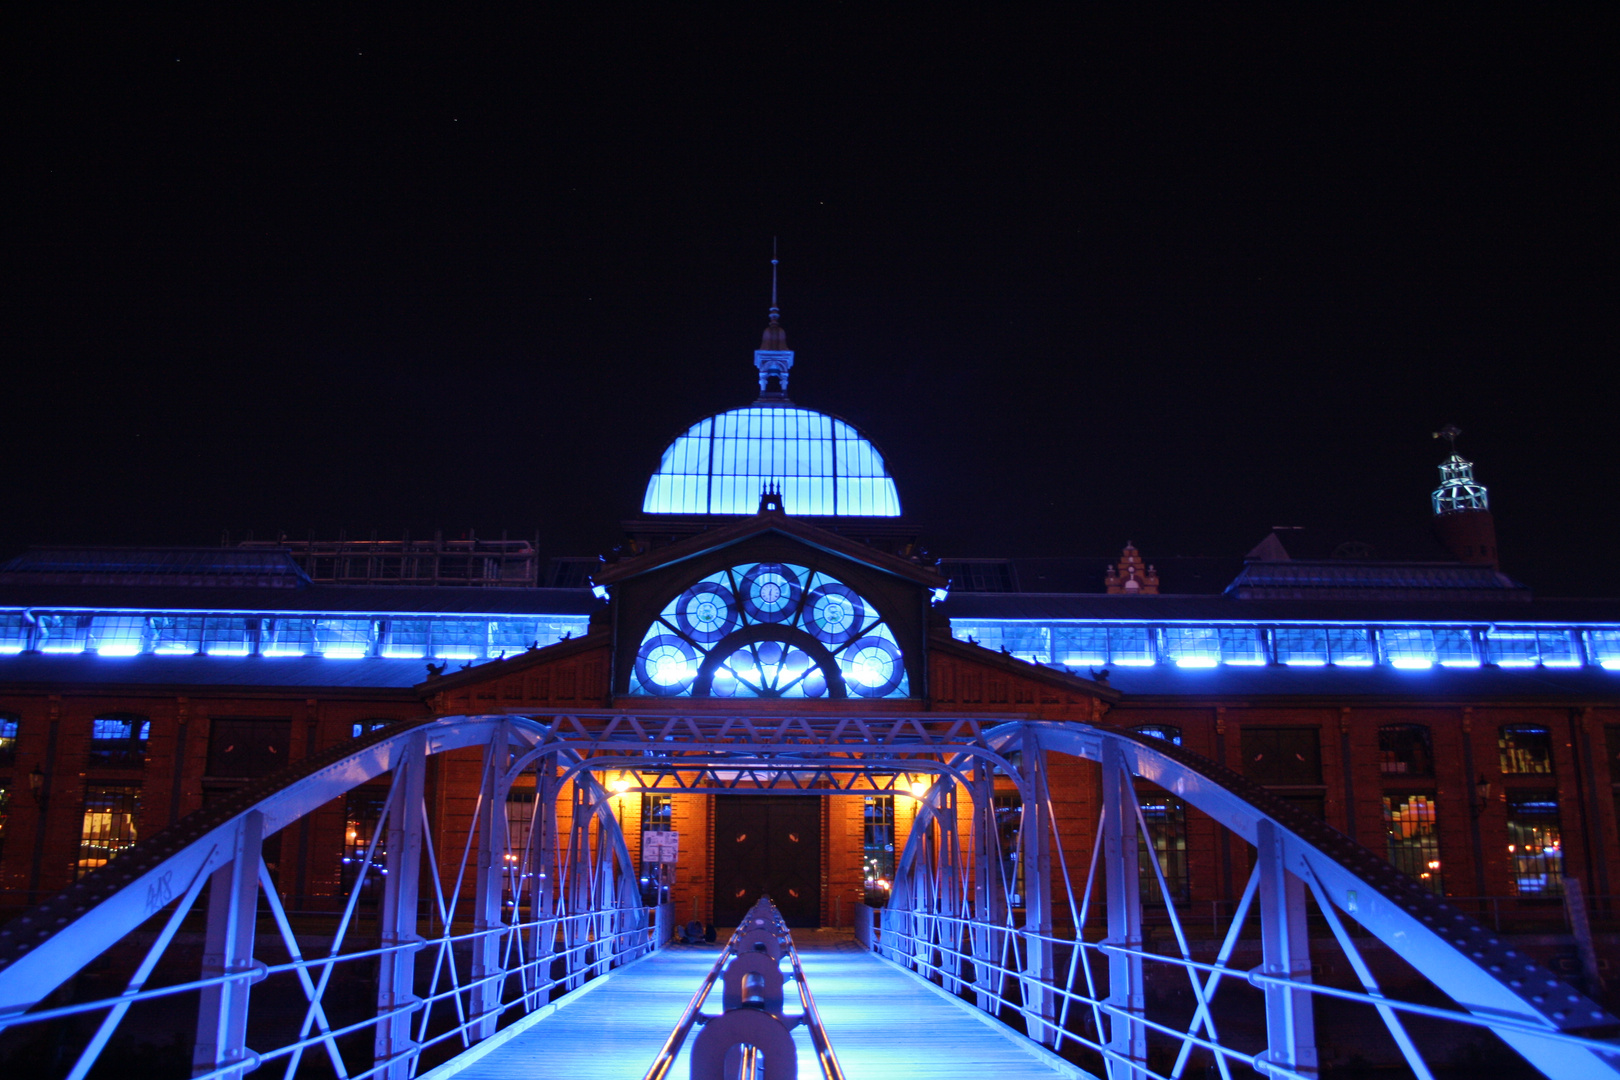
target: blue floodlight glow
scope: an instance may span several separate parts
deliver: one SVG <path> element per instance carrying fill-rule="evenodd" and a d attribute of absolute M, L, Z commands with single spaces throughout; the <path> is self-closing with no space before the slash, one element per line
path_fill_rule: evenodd
<path fill-rule="evenodd" d="M 141 647 L 139 642 L 120 641 L 116 643 L 101 646 L 96 651 L 97 655 L 107 657 L 124 657 L 140 655 Z"/>
<path fill-rule="evenodd" d="M 1334 660 L 1334 666 L 1341 667 L 1371 667 L 1375 666 L 1375 662 L 1369 658 L 1346 658 Z M 1420 666 L 1427 666 L 1426 663 Z"/>
<path fill-rule="evenodd" d="M 1213 668 L 1217 666 L 1217 661 L 1210 657 L 1186 657 L 1176 661 L 1176 666 L 1182 668 Z"/>
<path fill-rule="evenodd" d="M 1392 667 L 1408 670 L 1420 670 L 1432 668 L 1433 664 L 1430 660 L 1412 657 L 1394 657 L 1390 662 Z"/>
<path fill-rule="evenodd" d="M 1620 671 L 1620 659 L 1609 659 L 1601 662 L 1601 666 L 1606 670 Z"/>
<path fill-rule="evenodd" d="M 331 646 L 320 654 L 327 659 L 358 659 L 365 658 L 369 651 L 362 647 L 358 648 L 350 646 Z"/>
<path fill-rule="evenodd" d="M 1482 665 L 1478 660 L 1446 660 L 1441 662 L 1441 666 L 1449 668 L 1476 668 Z"/>
<path fill-rule="evenodd" d="M 730 411 L 702 420 L 670 443 L 649 482 L 643 504 L 644 513 L 752 515 L 757 512 L 761 492 L 767 483 L 779 485 L 786 513 L 804 516 L 900 516 L 898 492 L 879 451 L 847 422 L 813 411 L 784 405 L 760 405 Z"/>
<path fill-rule="evenodd" d="M 1326 666 L 1326 659 L 1304 658 L 1291 658 L 1281 662 L 1286 666 L 1315 667 Z"/>
<path fill-rule="evenodd" d="M 592 592 L 595 597 L 600 600 L 605 601 L 609 600 L 609 592 L 607 586 L 596 584 L 592 584 Z"/>
<path fill-rule="evenodd" d="M 1155 661 L 1151 658 L 1137 657 L 1117 657 L 1112 661 L 1116 666 L 1135 667 L 1150 667 L 1155 665 Z"/>

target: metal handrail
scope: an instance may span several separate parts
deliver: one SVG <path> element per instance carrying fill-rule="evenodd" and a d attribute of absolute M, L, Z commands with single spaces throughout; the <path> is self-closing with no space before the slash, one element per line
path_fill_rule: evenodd
<path fill-rule="evenodd" d="M 802 1023 L 809 1033 L 824 1080 L 846 1080 L 830 1042 L 811 993 L 791 934 L 774 905 L 763 897 L 761 903 L 768 904 L 776 926 L 785 939 L 786 950 L 800 998 L 801 1012 L 797 1017 L 782 1017 L 788 1028 Z M 746 921 L 734 931 L 713 966 L 692 998 L 646 1074 L 643 1080 L 666 1080 L 692 1028 L 718 1017 L 702 1014 L 701 1006 L 730 960 L 736 955 L 735 947 L 745 930 L 753 929 Z"/>
<path fill-rule="evenodd" d="M 882 909 L 873 911 L 877 937 L 872 946 L 874 952 L 896 951 L 893 945 L 883 945 L 882 938 L 890 936 L 945 953 L 1005 977 L 1011 983 L 1031 982 L 1031 973 L 981 958 L 937 940 L 929 940 L 885 923 L 894 915 L 990 930 L 1018 939 L 1040 941 L 1108 954 L 1117 954 L 1215 974 L 1254 986 L 1270 985 L 1498 1031 L 1513 1030 L 1563 1044 L 1582 1047 L 1620 1056 L 1620 1042 L 1581 1036 L 1527 1023 L 1521 1018 L 1500 1014 L 1475 1014 L 1267 974 L 1261 971 L 1223 966 L 1109 943 L 1060 938 L 1013 926 L 987 923 L 944 914 Z M 1139 1023 L 1179 1039 L 1184 1039 L 1226 1056 L 1246 1061 L 1252 1056 L 1161 1024 L 1111 1004 L 1105 997 L 1094 998 L 1057 984 L 1044 984 L 1045 989 L 1058 996 Z M 988 994 L 1004 1007 L 1017 1008 L 1013 1001 L 920 956 L 911 949 L 900 962 L 910 963 Z M 1088 1039 L 1048 1023 L 1060 1037 L 1106 1054 L 1104 1048 Z M 1132 1068 L 1141 1068 L 1141 1063 L 1131 1062 Z"/>

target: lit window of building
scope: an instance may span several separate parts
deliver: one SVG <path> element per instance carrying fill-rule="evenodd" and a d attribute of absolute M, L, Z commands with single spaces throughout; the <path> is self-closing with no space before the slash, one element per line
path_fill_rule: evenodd
<path fill-rule="evenodd" d="M 1138 799 L 1149 838 L 1144 839 L 1139 835 L 1139 866 L 1140 894 L 1144 903 L 1164 904 L 1164 896 L 1161 892 L 1150 859 L 1156 860 L 1171 898 L 1177 902 L 1184 902 L 1190 894 L 1185 804 L 1179 799 L 1166 794 L 1138 792 Z"/>
<path fill-rule="evenodd" d="M 1385 795 L 1382 800 L 1387 839 L 1387 856 L 1390 863 L 1402 872 L 1421 882 L 1436 894 L 1443 894 L 1436 807 L 1433 794 L 1411 794 L 1407 795 Z"/>
<path fill-rule="evenodd" d="M 136 767 L 144 765 L 151 721 L 139 716 L 117 714 L 93 718 L 88 760 L 90 766 L 113 767 Z"/>
<path fill-rule="evenodd" d="M 1179 727 L 1168 725 L 1153 724 L 1136 726 L 1131 729 L 1134 733 L 1163 741 L 1175 746 L 1182 746 L 1182 733 Z"/>
<path fill-rule="evenodd" d="M 886 903 L 893 878 L 895 863 L 895 811 L 893 795 L 867 795 L 864 799 L 863 828 L 863 879 L 867 903 L 878 907 Z"/>
<path fill-rule="evenodd" d="M 20 722 L 16 716 L 9 714 L 0 714 L 0 767 L 10 767 L 15 763 Z"/>
<path fill-rule="evenodd" d="M 1500 729 L 1498 742 L 1501 772 L 1505 774 L 1516 775 L 1549 774 L 1553 772 L 1551 732 L 1546 728 L 1534 725 L 1505 725 Z"/>
<path fill-rule="evenodd" d="M 1563 889 L 1562 881 L 1563 867 L 1559 806 L 1556 792 L 1510 792 L 1507 799 L 1507 848 L 1510 864 L 1510 884 L 1517 895 L 1525 897 L 1561 896 Z"/>
<path fill-rule="evenodd" d="M 138 785 L 114 785 L 92 784 L 86 787 L 76 874 L 80 877 L 104 865 L 120 852 L 134 846 L 137 840 L 141 789 Z"/>
<path fill-rule="evenodd" d="M 387 797 L 387 787 L 368 785 L 353 789 L 345 795 L 345 831 L 340 863 L 340 879 L 342 892 L 347 897 L 352 891 L 375 837 L 377 844 L 362 892 L 362 899 L 374 902 L 380 892 L 382 879 L 387 872 L 386 838 L 377 835 Z"/>

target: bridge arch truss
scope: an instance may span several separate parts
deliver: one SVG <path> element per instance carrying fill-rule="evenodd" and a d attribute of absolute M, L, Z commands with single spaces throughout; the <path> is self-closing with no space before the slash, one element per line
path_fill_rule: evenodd
<path fill-rule="evenodd" d="M 904 774 L 929 777 L 886 910 L 860 909 L 865 942 L 995 1014 L 1013 1016 L 1041 1043 L 1094 1057 L 1115 1080 L 1182 1075 L 1193 1061 L 1210 1060 L 1225 1078 L 1245 1064 L 1275 1077 L 1316 1075 L 1312 1006 L 1323 994 L 1362 1004 L 1383 1023 L 1416 1076 L 1432 1075 L 1407 1024 L 1414 1015 L 1488 1027 L 1549 1077 L 1614 1077 L 1620 1070 L 1620 1045 L 1591 1036 L 1616 1022 L 1601 1008 L 1366 850 L 1220 766 L 1157 740 L 1086 725 L 938 713 L 702 714 L 647 709 L 565 714 L 450 716 L 393 726 L 316 756 L 152 836 L 0 931 L 0 1053 L 23 1053 L 41 1031 L 71 1032 L 74 1049 L 51 1074 L 79 1080 L 149 1016 L 181 1008 L 195 1013 L 195 1036 L 176 1075 L 239 1077 L 250 1071 L 405 1080 L 517 1023 L 531 1022 L 552 998 L 669 940 L 673 910 L 647 907 L 602 774 L 628 778 L 630 792 L 893 792 Z M 1171 792 L 1255 849 L 1254 872 L 1213 956 L 1196 950 L 1173 900 L 1166 908 L 1178 949 L 1170 956 L 1145 949 L 1136 838 L 1148 834 L 1135 787 L 1139 780 Z M 263 840 L 359 786 L 386 779 L 384 812 L 341 909 L 313 921 L 284 908 L 263 855 Z M 1047 781 L 1054 761 L 1079 758 L 1100 766 L 1097 826 L 1082 837 L 1056 810 Z M 466 802 L 456 843 L 438 851 L 427 792 L 430 762 L 456 752 L 478 775 L 455 789 Z M 1381 990 L 1357 943 L 1357 931 L 1398 951 L 1451 1005 L 1398 1000 Z M 1310 902 L 1360 984 L 1351 990 L 1311 982 Z M 1215 997 L 1256 994 L 1266 1019 L 1263 1045 L 1221 1039 Z M 1017 791 L 1022 893 L 1007 872 L 994 798 L 997 787 Z M 1150 1008 L 1149 980 L 1180 979 L 1195 1002 L 1189 1018 Z M 509 792 L 533 784 L 535 810 L 527 835 L 514 835 L 505 816 Z M 1238 968 L 1234 950 L 1252 914 L 1264 955 L 1259 968 Z M 368 874 L 381 885 L 374 911 L 360 902 Z M 1150 1047 L 1175 1059 L 1162 1073 Z"/>

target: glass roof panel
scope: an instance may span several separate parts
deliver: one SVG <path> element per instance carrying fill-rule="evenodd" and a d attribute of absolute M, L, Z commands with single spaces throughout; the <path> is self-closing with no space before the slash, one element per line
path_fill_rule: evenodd
<path fill-rule="evenodd" d="M 788 514 L 819 516 L 899 516 L 898 492 L 878 450 L 849 424 L 810 410 L 775 405 L 740 408 L 701 421 L 670 443 L 647 487 L 642 512 L 655 513 L 751 515 L 757 511 L 761 490 L 768 484 L 779 485 Z"/>

